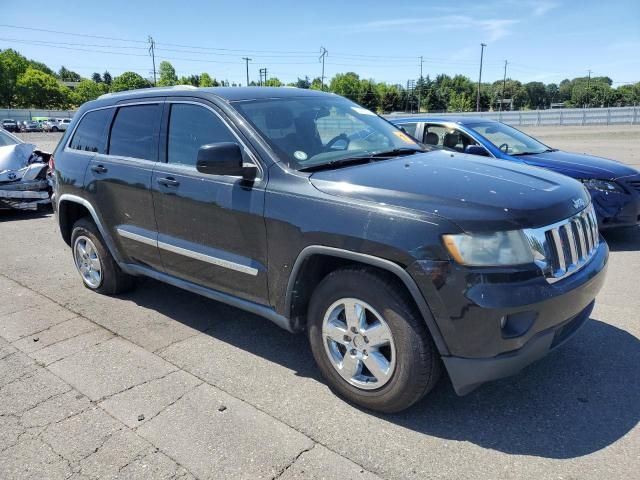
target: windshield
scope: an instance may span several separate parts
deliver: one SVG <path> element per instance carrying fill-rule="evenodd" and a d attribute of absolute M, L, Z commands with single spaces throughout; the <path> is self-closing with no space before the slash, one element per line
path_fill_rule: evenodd
<path fill-rule="evenodd" d="M 533 138 L 505 124 L 496 122 L 487 122 L 467 125 L 470 128 L 484 137 L 505 153 L 512 155 L 534 154 L 549 151 L 549 147 L 539 142 Z"/>
<path fill-rule="evenodd" d="M 346 159 L 359 158 L 391 151 L 424 151 L 423 147 L 402 131 L 368 110 L 339 96 L 328 96 L 324 97 L 301 97 L 244 101 L 232 104 L 259 132 L 284 161 L 292 168 L 301 169 L 328 164 L 337 164 Z"/>
<path fill-rule="evenodd" d="M 7 132 L 0 130 L 0 147 L 18 144 L 19 143 L 21 143 L 21 141 Z"/>

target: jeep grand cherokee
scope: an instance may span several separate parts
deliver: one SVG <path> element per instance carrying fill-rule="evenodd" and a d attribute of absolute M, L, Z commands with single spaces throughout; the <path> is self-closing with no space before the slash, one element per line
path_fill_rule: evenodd
<path fill-rule="evenodd" d="M 379 116 L 339 96 L 315 91 L 284 88 L 180 88 L 142 90 L 108 95 L 82 106 L 55 152 L 53 161 L 57 217 L 63 238 L 72 249 L 74 262 L 87 289 L 112 295 L 131 287 L 133 276 L 148 276 L 265 317 L 291 332 L 306 331 L 319 370 L 334 390 L 358 405 L 385 412 L 401 411 L 431 391 L 445 368 L 457 392 L 464 395 L 486 381 L 514 374 L 564 341 L 588 319 L 605 276 L 608 248 L 599 235 L 588 191 L 575 180 L 540 169 L 444 151 L 430 151 Z"/>

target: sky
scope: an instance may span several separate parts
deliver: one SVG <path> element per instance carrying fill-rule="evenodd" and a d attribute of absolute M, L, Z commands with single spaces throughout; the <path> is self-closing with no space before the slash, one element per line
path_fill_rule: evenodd
<path fill-rule="evenodd" d="M 364 78 L 403 84 L 419 77 L 421 55 L 423 74 L 434 76 L 440 73 L 467 75 L 476 82 L 478 75 L 481 43 L 485 43 L 483 81 L 491 82 L 502 79 L 506 59 L 507 77 L 524 81 L 559 82 L 563 79 L 587 75 L 612 77 L 615 86 L 640 81 L 640 0 L 524 0 L 394 1 L 324 0 L 313 2 L 299 1 L 216 1 L 194 0 L 180 2 L 137 0 L 88 1 L 67 0 L 59 2 L 0 0 L 0 49 L 14 48 L 29 58 L 44 62 L 56 71 L 62 65 L 88 77 L 94 72 L 109 71 L 114 77 L 129 69 L 149 78 L 153 69 L 147 41 L 152 35 L 156 46 L 156 67 L 162 59 L 172 62 L 179 76 L 206 72 L 216 78 L 246 84 L 245 57 L 251 58 L 249 65 L 250 80 L 258 80 L 260 68 L 267 68 L 269 77 L 275 76 L 288 83 L 304 76 L 317 77 L 321 75 L 320 48 L 326 48 L 325 75 L 328 79 L 340 72 L 354 71 Z"/>

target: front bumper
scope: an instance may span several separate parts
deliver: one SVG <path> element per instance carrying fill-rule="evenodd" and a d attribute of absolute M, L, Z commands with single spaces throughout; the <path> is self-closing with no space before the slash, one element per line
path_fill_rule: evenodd
<path fill-rule="evenodd" d="M 596 252 L 589 263 L 570 276 L 550 285 L 538 272 L 512 269 L 496 269 L 492 271 L 465 268 L 444 261 L 440 265 L 415 263 L 410 270 L 427 300 L 448 350 L 442 357 L 456 392 L 461 395 L 469 393 L 484 382 L 515 374 L 528 365 L 544 356 L 571 336 L 588 319 L 593 307 L 595 298 L 604 283 L 608 257 L 608 247 L 602 238 Z"/>
<path fill-rule="evenodd" d="M 599 226 L 600 230 L 612 228 L 634 226 L 640 224 L 640 174 L 628 177 L 624 177 L 616 180 L 626 191 L 626 193 L 617 193 L 591 192 L 593 203 L 598 219 Z"/>

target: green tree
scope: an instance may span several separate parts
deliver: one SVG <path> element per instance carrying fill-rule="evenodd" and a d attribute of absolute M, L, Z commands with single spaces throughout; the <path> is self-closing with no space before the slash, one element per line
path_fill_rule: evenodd
<path fill-rule="evenodd" d="M 28 65 L 35 69 L 56 77 L 57 77 L 57 75 L 53 70 L 43 63 L 38 61 L 32 60 L 28 60 Z"/>
<path fill-rule="evenodd" d="M 107 71 L 105 71 L 102 76 L 103 81 L 105 84 L 110 86 L 112 82 L 112 78 L 111 74 Z"/>
<path fill-rule="evenodd" d="M 274 77 L 267 79 L 263 86 L 272 87 L 280 87 L 284 86 L 284 83 L 280 81 L 277 77 Z"/>
<path fill-rule="evenodd" d="M 58 77 L 63 81 L 75 82 L 79 82 L 81 80 L 81 76 L 77 73 L 73 71 L 66 69 L 63 65 L 58 72 Z"/>
<path fill-rule="evenodd" d="M 305 78 L 298 78 L 296 82 L 295 82 L 293 86 L 298 87 L 296 88 L 308 89 L 311 87 L 311 83 L 308 76 L 303 77 Z"/>
<path fill-rule="evenodd" d="M 100 83 L 85 79 L 81 81 L 72 93 L 72 100 L 77 105 L 81 105 L 84 103 L 95 99 L 108 91 L 108 87 L 104 83 Z"/>
<path fill-rule="evenodd" d="M 310 89 L 315 90 L 322 90 L 322 82 L 320 77 L 317 77 L 313 79 L 310 86 Z M 327 87 L 326 84 L 324 88 L 326 91 Z"/>
<path fill-rule="evenodd" d="M 28 108 L 32 107 L 39 108 L 63 108 L 69 105 L 71 91 L 67 87 L 60 85 L 55 77 L 30 67 L 18 80 L 17 85 L 17 94 L 18 104 L 23 107 Z"/>
<path fill-rule="evenodd" d="M 348 72 L 346 73 L 338 73 L 330 80 L 329 90 L 337 94 L 345 97 L 355 102 L 358 102 L 360 90 L 360 78 L 355 72 Z"/>
<path fill-rule="evenodd" d="M 546 108 L 550 102 L 548 100 L 547 96 L 547 92 L 545 86 L 542 82 L 530 82 L 524 85 L 525 90 L 526 88 L 528 99 L 528 107 L 531 109 L 535 109 Z"/>
<path fill-rule="evenodd" d="M 200 86 L 203 87 L 215 87 L 219 86 L 219 85 L 218 81 L 214 78 L 212 79 L 210 75 L 207 73 L 202 73 L 200 76 Z"/>
<path fill-rule="evenodd" d="M 128 71 L 130 72 L 125 72 L 119 76 L 112 80 L 111 89 L 114 92 L 136 89 L 147 88 L 151 86 L 149 81 L 145 79 L 137 73 Z"/>
<path fill-rule="evenodd" d="M 175 70 L 171 63 L 167 61 L 162 61 L 159 66 L 159 73 L 160 77 L 158 82 L 158 86 L 175 86 L 178 82 L 178 78 L 176 74 Z"/>
<path fill-rule="evenodd" d="M 92 75 L 92 81 L 96 83 L 101 83 L 103 82 L 102 77 L 99 72 L 94 72 Z"/>
<path fill-rule="evenodd" d="M 6 107 L 10 108 L 14 106 L 17 89 L 17 84 L 19 77 L 25 73 L 29 66 L 27 59 L 14 50 L 10 49 L 0 51 L 0 105 Z"/>
<path fill-rule="evenodd" d="M 454 91 L 450 93 L 447 110 L 453 112 L 467 112 L 475 110 L 475 105 L 473 100 L 467 93 L 461 92 L 459 93 Z"/>

